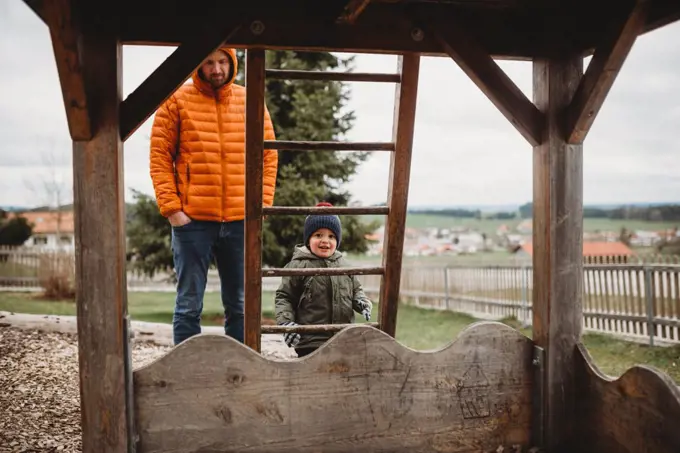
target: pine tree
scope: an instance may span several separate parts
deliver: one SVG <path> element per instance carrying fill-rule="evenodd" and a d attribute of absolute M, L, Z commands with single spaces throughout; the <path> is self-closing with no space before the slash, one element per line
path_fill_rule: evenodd
<path fill-rule="evenodd" d="M 350 94 L 345 83 L 333 81 L 266 80 L 266 102 L 272 118 L 278 140 L 328 141 L 341 140 L 351 128 L 355 119 L 354 113 L 343 111 Z M 313 206 L 320 201 L 327 201 L 336 206 L 348 206 L 351 194 L 340 189 L 357 170 L 369 154 L 357 152 L 316 151 L 312 152 L 280 150 L 279 155 L 279 168 L 275 201 L 277 206 Z M 272 216 L 264 223 L 263 240 L 263 263 L 274 266 L 282 266 L 291 258 L 294 246 L 302 241 L 304 215 L 290 216 Z M 330 53 L 286 51 L 266 51 L 266 67 L 276 69 L 323 71 L 352 69 L 353 58 L 340 58 Z M 356 216 L 341 216 L 343 230 L 342 251 L 364 252 L 368 249 L 365 235 L 377 227 L 377 223 L 366 223 Z M 239 72 L 237 80 L 244 84 L 244 53 L 239 53 Z"/>

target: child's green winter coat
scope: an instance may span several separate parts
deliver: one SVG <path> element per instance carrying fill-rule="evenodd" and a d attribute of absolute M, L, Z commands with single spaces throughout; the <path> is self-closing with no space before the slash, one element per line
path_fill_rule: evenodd
<path fill-rule="evenodd" d="M 275 294 L 275 307 L 277 324 L 282 324 L 289 321 L 302 325 L 319 324 L 345 324 L 354 322 L 354 312 L 361 313 L 360 301 L 366 299 L 360 282 L 355 276 L 339 275 L 337 276 L 297 276 L 283 277 L 280 285 Z M 342 253 L 337 251 L 330 257 L 325 259 L 315 256 L 306 246 L 296 246 L 292 260 L 284 267 L 289 268 L 330 268 L 347 267 L 347 263 Z M 328 332 L 317 334 L 302 334 L 301 339 L 296 348 L 316 348 L 328 340 L 333 334 Z"/>

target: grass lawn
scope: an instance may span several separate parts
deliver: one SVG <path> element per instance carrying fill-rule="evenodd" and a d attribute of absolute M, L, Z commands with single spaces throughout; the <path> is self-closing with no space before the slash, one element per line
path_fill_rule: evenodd
<path fill-rule="evenodd" d="M 632 366 L 638 364 L 647 364 L 664 371 L 680 384 L 680 346 L 668 347 L 651 347 L 646 345 L 623 341 L 599 334 L 585 334 L 583 340 L 597 364 L 607 374 L 617 376 Z M 467 326 L 476 320 L 472 316 L 458 313 L 424 309 L 402 304 L 398 310 L 397 331 L 397 339 L 408 347 L 418 350 L 434 349 L 442 347 L 452 341 Z M 157 322 L 171 322 L 174 293 L 130 292 L 128 295 L 129 307 L 133 319 Z M 33 294 L 0 293 L 0 311 L 40 314 L 75 315 L 75 306 L 72 302 L 62 301 L 47 301 L 37 300 Z M 204 325 L 220 325 L 221 321 L 217 318 L 223 313 L 218 293 L 207 293 L 205 298 Z M 263 317 L 273 317 L 273 293 L 263 292 Z M 516 321 L 509 319 L 503 321 L 518 329 Z M 522 333 L 530 337 L 531 329 L 519 329 Z M 378 318 L 376 309 L 374 319 Z"/>

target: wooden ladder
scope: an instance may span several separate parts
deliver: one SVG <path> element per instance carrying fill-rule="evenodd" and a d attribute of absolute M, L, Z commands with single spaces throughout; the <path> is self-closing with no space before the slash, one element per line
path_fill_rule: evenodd
<path fill-rule="evenodd" d="M 249 49 L 246 53 L 246 153 L 245 232 L 245 344 L 260 353 L 262 333 L 339 331 L 348 325 L 261 326 L 262 276 L 322 275 L 381 275 L 379 322 L 372 324 L 391 336 L 395 336 L 411 161 L 420 61 L 419 54 L 406 54 L 398 56 L 398 70 L 396 74 L 326 72 L 318 71 L 265 70 L 265 51 L 261 49 Z M 383 143 L 312 142 L 302 141 L 264 141 L 265 77 L 276 79 L 370 82 L 396 83 L 393 142 Z M 278 206 L 262 208 L 263 163 L 264 149 L 307 151 L 323 150 L 346 151 L 391 151 L 387 205 L 380 207 L 286 207 Z M 284 215 L 335 214 L 363 215 L 374 214 L 387 215 L 381 267 L 297 269 L 270 268 L 262 270 L 262 227 L 263 215 Z"/>

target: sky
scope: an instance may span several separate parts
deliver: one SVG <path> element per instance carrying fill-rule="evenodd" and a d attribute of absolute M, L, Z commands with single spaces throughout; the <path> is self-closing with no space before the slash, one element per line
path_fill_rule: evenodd
<path fill-rule="evenodd" d="M 450 58 L 422 57 L 408 206 L 517 205 L 532 200 L 532 148 Z M 680 202 L 680 21 L 639 37 L 584 143 L 584 203 L 592 204 L 659 202 Z M 34 206 L 52 202 L 43 186 L 46 181 L 61 188 L 63 199 L 72 199 L 72 174 L 71 143 L 48 29 L 21 0 L 0 1 L 0 202 L 0 206 Z M 345 139 L 352 141 L 391 141 L 395 84 L 350 83 L 352 96 L 347 108 L 354 111 L 358 120 Z M 364 163 L 346 187 L 360 204 L 382 203 L 387 198 L 389 153 L 376 152 Z M 125 142 L 124 163 L 126 198 L 131 201 L 130 188 L 153 194 L 148 168 L 149 156 L 148 144 L 152 117 Z M 123 50 L 123 89 L 125 97 L 173 52 L 174 47 L 125 46 Z M 531 100 L 532 73 L 531 62 L 499 61 L 499 65 Z M 397 56 L 357 54 L 355 72 L 395 72 Z"/>

